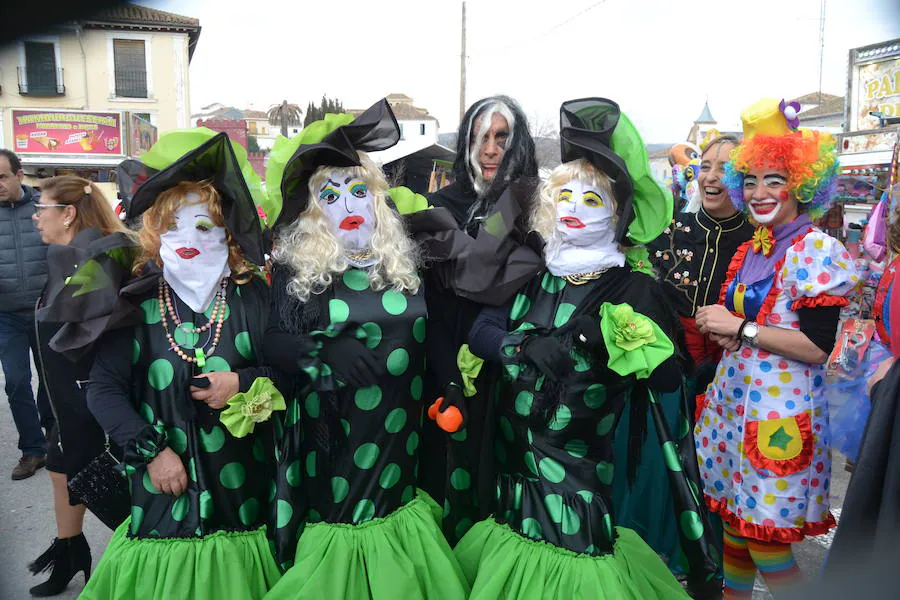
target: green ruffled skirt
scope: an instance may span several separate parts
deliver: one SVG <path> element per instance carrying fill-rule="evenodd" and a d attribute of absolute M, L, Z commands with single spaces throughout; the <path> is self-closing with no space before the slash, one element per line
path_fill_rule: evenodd
<path fill-rule="evenodd" d="M 618 527 L 614 553 L 601 556 L 579 554 L 544 542 L 529 539 L 515 532 L 508 526 L 490 519 L 477 523 L 456 546 L 455 553 L 472 587 L 471 600 L 543 600 L 612 599 L 621 600 L 688 599 L 687 595 L 656 553 L 632 530 Z"/>
<path fill-rule="evenodd" d="M 280 579 L 280 571 L 271 553 L 264 527 L 251 531 L 241 532 L 219 531 L 200 538 L 181 539 L 130 538 L 126 536 L 130 522 L 128 518 L 114 533 L 100 561 L 79 598 L 83 600 L 153 600 L 182 598 L 219 600 L 228 598 L 261 599 Z"/>
<path fill-rule="evenodd" d="M 386 517 L 355 525 L 320 522 L 307 525 L 298 542 L 295 564 L 269 593 L 265 599 L 365 600 L 425 599 L 460 600 L 467 598 L 468 586 L 456 560 L 440 529 L 441 509 L 426 493 L 419 491 L 418 496 Z"/>

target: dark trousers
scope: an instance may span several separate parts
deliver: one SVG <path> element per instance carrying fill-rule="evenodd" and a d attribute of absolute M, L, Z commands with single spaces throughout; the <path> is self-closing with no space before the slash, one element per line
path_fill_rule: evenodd
<path fill-rule="evenodd" d="M 46 456 L 46 445 L 45 430 L 49 432 L 54 422 L 53 415 L 42 374 L 39 371 L 39 386 L 36 406 L 31 384 L 32 377 L 29 350 L 33 352 L 37 364 L 37 341 L 34 325 L 34 314 L 29 312 L 13 313 L 0 312 L 0 361 L 5 379 L 5 391 L 9 401 L 12 414 L 19 436 L 19 448 L 25 456 Z"/>

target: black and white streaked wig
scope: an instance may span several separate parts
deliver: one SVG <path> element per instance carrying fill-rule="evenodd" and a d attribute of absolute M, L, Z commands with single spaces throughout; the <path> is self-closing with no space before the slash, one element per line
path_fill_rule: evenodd
<path fill-rule="evenodd" d="M 466 191 L 474 192 L 479 198 L 488 196 L 497 197 L 509 182 L 524 176 L 537 177 L 537 165 L 534 142 L 530 133 L 526 116 L 516 101 L 506 96 L 499 95 L 485 98 L 472 104 L 466 112 L 460 125 L 457 138 L 457 153 L 453 168 L 454 179 L 462 185 Z M 499 114 L 507 120 L 510 129 L 502 161 L 492 181 L 488 182 L 484 181 L 478 161 L 478 155 L 484 135 L 490 129 L 492 114 Z M 474 131 L 475 122 L 482 116 L 478 131 Z"/>

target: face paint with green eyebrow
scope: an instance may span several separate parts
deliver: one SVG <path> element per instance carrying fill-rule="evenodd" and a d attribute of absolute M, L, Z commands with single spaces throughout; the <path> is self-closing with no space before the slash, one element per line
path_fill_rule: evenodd
<path fill-rule="evenodd" d="M 213 224 L 208 213 L 208 205 L 200 203 L 184 203 L 175 211 L 173 226 L 160 235 L 160 258 L 163 263 L 163 277 L 181 299 L 195 312 L 201 312 L 208 307 L 222 278 L 230 272 L 225 228 Z"/>

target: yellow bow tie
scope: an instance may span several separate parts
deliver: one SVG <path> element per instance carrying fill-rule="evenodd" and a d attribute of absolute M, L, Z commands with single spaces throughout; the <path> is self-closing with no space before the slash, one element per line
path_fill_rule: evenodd
<path fill-rule="evenodd" d="M 752 238 L 752 243 L 753 251 L 757 254 L 761 252 L 767 257 L 771 255 L 775 246 L 775 239 L 770 229 L 760 225 L 755 231 Z"/>

